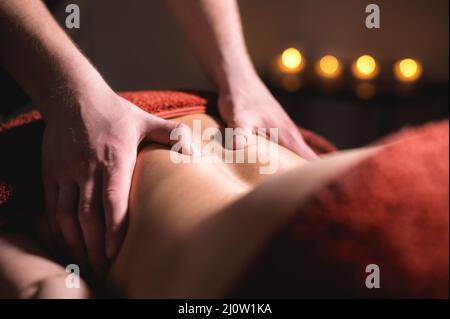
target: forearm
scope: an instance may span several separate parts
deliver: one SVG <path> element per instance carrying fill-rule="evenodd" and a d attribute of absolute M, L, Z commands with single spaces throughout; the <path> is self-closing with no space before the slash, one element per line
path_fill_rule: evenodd
<path fill-rule="evenodd" d="M 0 62 L 21 85 L 44 114 L 49 112 L 63 101 L 77 97 L 86 91 L 98 88 L 103 89 L 107 87 L 100 75 L 76 47 L 56 22 L 40 0 L 0 0 L 0 42 L 2 49 L 0 53 Z"/>
<path fill-rule="evenodd" d="M 245 128 L 246 133 L 256 128 L 276 128 L 280 130 L 278 142 L 306 159 L 313 159 L 318 158 L 304 141 L 296 126 L 273 96 L 255 71 L 246 48 L 239 16 L 236 0 L 167 0 L 204 65 L 209 75 L 217 86 L 219 91 L 217 103 L 218 110 L 221 117 L 229 127 Z M 245 132 L 238 141 L 227 141 L 233 145 L 245 146 L 249 137 Z"/>
<path fill-rule="evenodd" d="M 181 25 L 188 38 L 201 60 L 208 74 L 221 91 L 225 91 L 230 89 L 230 85 L 244 81 L 253 80 L 257 77 L 246 48 L 241 25 L 237 4 L 235 0 L 167 0 L 175 16 Z"/>

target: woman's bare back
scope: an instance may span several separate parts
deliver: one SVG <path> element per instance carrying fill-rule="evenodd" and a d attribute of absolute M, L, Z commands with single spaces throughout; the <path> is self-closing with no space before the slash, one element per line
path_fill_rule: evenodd
<path fill-rule="evenodd" d="M 226 149 L 220 141 L 216 142 L 220 151 L 214 155 L 208 153 L 207 140 L 196 146 L 203 150 L 201 162 L 195 163 L 188 157 L 189 163 L 174 163 L 168 148 L 151 144 L 140 152 L 135 169 L 130 197 L 130 208 L 128 233 L 119 255 L 113 265 L 109 279 L 111 285 L 119 294 L 132 297 L 219 297 L 224 295 L 238 275 L 270 234 L 292 213 L 292 209 L 328 180 L 371 152 L 370 150 L 361 150 L 333 156 L 325 160 L 309 163 L 286 149 L 279 146 L 276 153 L 267 151 L 276 168 L 273 174 L 261 174 L 260 167 L 269 165 L 258 160 L 254 163 L 226 163 L 223 154 Z M 206 128 L 220 128 L 220 124 L 208 115 L 193 115 L 176 119 L 192 127 L 195 120 L 202 122 L 202 134 Z M 218 160 L 213 163 L 203 160 L 212 157 Z M 258 149 L 259 143 L 249 145 L 248 152 L 252 147 Z M 194 139 L 198 133 L 194 128 Z"/>

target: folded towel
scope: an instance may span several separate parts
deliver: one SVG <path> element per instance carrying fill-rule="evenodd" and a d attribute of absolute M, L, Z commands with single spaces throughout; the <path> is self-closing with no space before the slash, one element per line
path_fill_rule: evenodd
<path fill-rule="evenodd" d="M 28 216 L 43 209 L 43 192 L 41 180 L 41 147 L 44 125 L 39 111 L 32 111 L 0 124 L 0 227 L 2 223 L 2 216 L 14 214 L 19 223 L 22 216 Z M 147 112 L 166 119 L 186 115 L 207 112 L 217 116 L 215 105 L 216 96 L 210 93 L 167 91 L 139 91 L 118 93 L 123 97 Z M 331 143 L 314 133 L 300 128 L 306 142 L 318 153 L 333 152 L 335 148 Z M 3 217 L 3 223 L 7 222 Z"/>
<path fill-rule="evenodd" d="M 377 143 L 387 145 L 382 150 L 358 164 L 317 192 L 307 204 L 300 208 L 293 218 L 262 250 L 261 254 L 252 264 L 235 291 L 236 296 L 343 297 L 430 297 L 448 298 L 449 278 L 449 124 L 447 120 L 416 128 L 404 130 Z M 366 288 L 367 276 L 376 274 L 374 268 L 365 268 L 373 263 L 379 267 L 380 288 Z M 377 281 L 372 277 L 368 277 L 369 287 Z"/>

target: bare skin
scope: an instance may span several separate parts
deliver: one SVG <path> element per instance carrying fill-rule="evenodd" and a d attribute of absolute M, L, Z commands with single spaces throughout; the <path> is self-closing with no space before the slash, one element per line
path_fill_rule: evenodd
<path fill-rule="evenodd" d="M 99 73 L 76 47 L 54 19 L 40 0 L 0 0 L 0 66 L 4 67 L 26 91 L 43 116 L 46 124 L 43 145 L 43 174 L 47 219 L 56 240 L 66 247 L 81 262 L 88 263 L 93 267 L 104 267 L 108 258 L 112 258 L 117 252 L 124 236 L 130 186 L 138 147 L 141 142 L 148 140 L 160 143 L 169 143 L 170 132 L 180 124 L 156 117 L 143 111 L 133 104 L 121 98 L 112 90 Z M 184 129 L 185 152 L 190 150 L 190 131 Z"/>
<path fill-rule="evenodd" d="M 113 259 L 120 247 L 126 228 L 127 211 L 130 186 L 138 148 L 141 142 L 148 140 L 168 145 L 170 132 L 180 124 L 164 120 L 148 114 L 116 95 L 94 67 L 75 46 L 53 18 L 40 0 L 0 0 L 0 66 L 5 68 L 25 90 L 43 115 L 46 123 L 43 147 L 43 176 L 47 217 L 51 230 L 58 241 L 69 249 L 80 262 L 88 263 L 95 268 L 104 268 L 109 259 Z M 229 127 L 241 127 L 247 129 L 258 127 L 276 127 L 280 129 L 280 143 L 305 158 L 312 159 L 317 157 L 304 142 L 294 124 L 258 77 L 248 56 L 241 28 L 236 2 L 231 0 L 172 1 L 171 7 L 193 44 L 209 75 L 219 90 L 219 108 L 221 115 Z M 192 153 L 191 133 L 185 128 L 183 137 L 185 153 Z M 244 136 L 235 142 L 235 147 L 245 147 L 246 140 Z"/>
<path fill-rule="evenodd" d="M 258 170 L 262 163 L 195 163 L 175 164 L 170 159 L 170 150 L 162 145 L 150 144 L 140 151 L 133 178 L 130 202 L 130 216 L 127 233 L 124 243 L 108 274 L 108 284 L 119 297 L 219 297 L 225 295 L 240 272 L 258 251 L 273 231 L 277 229 L 319 187 L 373 152 L 369 149 L 356 150 L 327 156 L 322 161 L 308 162 L 285 148 L 279 147 L 278 170 L 273 175 L 261 175 Z M 9 287 L 20 287 L 14 290 L 19 297 L 45 297 L 49 298 L 86 297 L 90 295 L 88 290 L 79 296 L 69 295 L 64 286 L 65 269 L 49 259 L 43 248 L 30 251 L 21 247 L 18 242 L 2 235 L 0 239 L 0 283 L 7 281 Z M 192 115 L 175 119 L 191 128 L 194 119 L 202 121 L 202 129 L 214 127 L 222 128 L 221 123 L 206 115 Z M 20 271 L 10 278 L 11 268 L 39 269 L 38 275 Z M 45 295 L 36 295 L 37 287 L 50 287 Z M 26 240 L 33 247 L 38 245 L 23 235 L 20 240 Z M 203 157 L 216 156 L 203 149 Z M 218 142 L 217 146 L 223 151 L 223 145 Z M 210 141 L 202 141 L 203 147 Z"/>
<path fill-rule="evenodd" d="M 167 0 L 169 5 L 208 74 L 219 91 L 218 107 L 221 117 L 228 127 L 239 127 L 244 129 L 244 134 L 236 143 L 238 148 L 245 147 L 248 135 L 257 128 L 268 128 L 275 127 L 279 129 L 279 143 L 303 158 L 309 160 L 317 159 L 317 156 L 305 142 L 293 122 L 269 91 L 258 75 L 252 63 L 246 47 L 240 19 L 237 1 L 233 0 Z"/>
<path fill-rule="evenodd" d="M 64 267 L 53 261 L 44 248 L 39 245 L 35 240 L 25 234 L 10 234 L 0 234 L 0 298 L 24 298 L 51 299 L 55 298 L 62 299 L 74 299 L 89 298 L 93 296 L 90 290 L 84 281 L 80 280 L 80 288 L 76 289 L 67 287 L 66 284 L 67 273 Z"/>
<path fill-rule="evenodd" d="M 313 192 L 328 181 L 373 152 L 369 148 L 334 155 L 317 162 L 307 162 L 285 148 L 279 150 L 280 166 L 274 175 L 260 175 L 257 168 L 262 164 L 228 164 L 223 162 L 216 164 L 175 164 L 169 160 L 169 151 L 164 147 L 150 146 L 140 152 L 136 166 L 130 200 L 130 216 L 128 233 L 121 251 L 112 268 L 109 281 L 121 295 L 126 297 L 181 298 L 223 297 L 241 271 L 258 251 L 270 234 L 286 221 Z M 202 119 L 203 126 L 219 128 L 219 123 L 204 115 L 182 117 L 177 119 L 190 127 L 193 118 Z"/>

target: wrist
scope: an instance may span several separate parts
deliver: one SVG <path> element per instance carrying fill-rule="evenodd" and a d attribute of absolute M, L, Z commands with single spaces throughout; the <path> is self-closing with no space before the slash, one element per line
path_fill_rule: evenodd
<path fill-rule="evenodd" d="M 54 81 L 41 90 L 39 95 L 35 103 L 45 119 L 55 118 L 65 114 L 69 115 L 73 112 L 78 111 L 85 105 L 90 105 L 89 101 L 102 101 L 106 97 L 114 93 L 112 90 L 94 68 L 90 65 L 83 70 L 83 66 L 74 72 L 66 71 L 59 72 Z"/>
<path fill-rule="evenodd" d="M 251 83 L 253 81 L 259 78 L 248 53 L 245 47 L 232 50 L 228 48 L 221 51 L 218 57 L 211 59 L 208 64 L 210 72 L 219 91 L 224 92 L 229 91 L 239 84 Z"/>
<path fill-rule="evenodd" d="M 254 69 L 252 70 L 246 70 L 228 75 L 221 85 L 218 87 L 220 95 L 227 95 L 233 98 L 238 97 L 244 95 L 248 95 L 251 93 L 259 92 L 263 89 L 265 89 L 265 85 L 259 76 Z"/>
<path fill-rule="evenodd" d="M 239 92 L 248 88 L 253 88 L 258 85 L 263 84 L 259 76 L 253 66 L 242 67 L 238 66 L 236 66 L 227 69 L 224 73 L 224 75 L 218 83 L 217 85 L 220 94 L 233 94 Z"/>
<path fill-rule="evenodd" d="M 85 114 L 94 111 L 91 106 L 100 105 L 108 105 L 115 93 L 107 86 L 95 85 L 87 87 L 83 85 L 66 83 L 52 90 L 52 95 L 44 99 L 39 103 L 38 108 L 43 117 L 46 121 L 60 120 L 64 118 L 68 119 L 81 117 Z"/>

